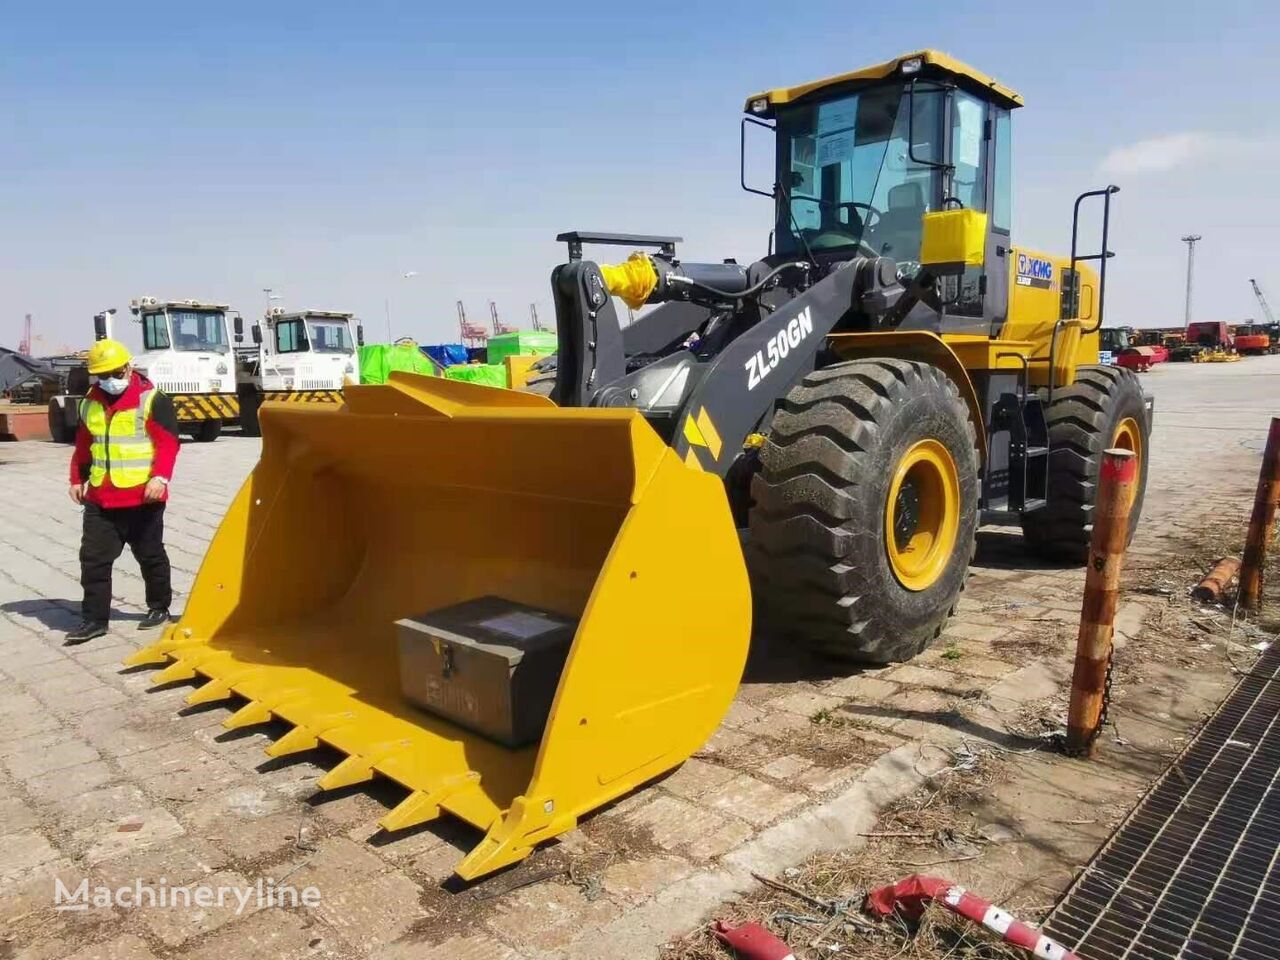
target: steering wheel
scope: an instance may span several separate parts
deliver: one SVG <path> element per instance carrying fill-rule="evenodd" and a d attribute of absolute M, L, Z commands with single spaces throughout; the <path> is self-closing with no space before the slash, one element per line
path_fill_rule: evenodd
<path fill-rule="evenodd" d="M 806 229 L 801 231 L 807 243 L 816 249 L 848 246 L 851 240 L 856 240 L 860 254 L 873 258 L 879 254 L 865 241 L 865 231 L 878 223 L 882 215 L 881 211 L 870 204 L 857 201 L 847 201 L 837 202 L 817 200 L 818 205 L 823 208 L 847 211 L 850 221 L 856 221 L 859 225 L 857 235 L 853 231 L 854 227 L 852 222 L 848 225 L 850 230 L 843 229 L 843 225 L 827 226 L 814 229 Z M 866 211 L 867 217 L 863 216 L 855 211 Z"/>
<path fill-rule="evenodd" d="M 838 210 L 842 209 L 847 210 L 851 213 L 856 210 L 865 210 L 868 214 L 872 215 L 875 219 L 869 219 L 865 217 L 858 217 L 862 222 L 864 229 L 873 227 L 878 223 L 882 216 L 882 212 L 870 204 L 854 201 L 839 202 L 832 205 Z"/>

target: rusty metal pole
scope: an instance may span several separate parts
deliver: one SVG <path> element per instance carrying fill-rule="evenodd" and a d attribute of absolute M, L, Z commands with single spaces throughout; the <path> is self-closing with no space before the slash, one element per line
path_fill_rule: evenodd
<path fill-rule="evenodd" d="M 1277 506 L 1280 502 L 1280 417 L 1272 417 L 1248 530 L 1239 578 L 1239 599 L 1242 607 L 1255 610 L 1260 606 L 1267 547 L 1273 532 Z"/>
<path fill-rule="evenodd" d="M 1099 473 L 1099 485 L 1093 515 L 1093 527 L 1079 629 L 1068 719 L 1067 752 L 1092 756 L 1104 717 L 1112 653 L 1113 627 L 1118 599 L 1120 574 L 1128 538 L 1130 509 L 1137 473 L 1137 461 L 1132 451 L 1109 449 L 1104 452 Z"/>
<path fill-rule="evenodd" d="M 1217 602 L 1221 597 L 1222 591 L 1227 588 L 1236 577 L 1240 569 L 1241 563 L 1240 559 L 1236 557 L 1224 557 L 1217 562 L 1211 570 L 1192 590 L 1193 599 L 1203 602 Z"/>

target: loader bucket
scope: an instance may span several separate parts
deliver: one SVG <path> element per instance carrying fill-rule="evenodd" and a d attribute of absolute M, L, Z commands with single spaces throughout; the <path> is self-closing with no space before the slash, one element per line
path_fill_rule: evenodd
<path fill-rule="evenodd" d="M 541 396 L 395 372 L 385 385 L 347 386 L 344 405 L 267 405 L 261 410 L 262 458 L 232 503 L 208 549 L 181 620 L 126 664 L 167 664 L 155 681 L 201 680 L 188 703 L 235 700 L 228 729 L 279 719 L 293 727 L 265 751 L 275 757 L 327 744 L 345 756 L 317 782 L 326 791 L 385 776 L 410 792 L 379 824 L 390 832 L 426 822 L 447 811 L 486 833 L 455 871 L 468 880 L 523 859 L 538 843 L 574 827 L 580 817 L 688 759 L 715 730 L 734 697 L 748 650 L 751 605 L 744 563 L 720 479 L 686 466 L 633 410 L 559 409 Z M 579 619 L 540 743 L 514 750 L 414 707 L 400 693 L 395 620 L 488 595 Z"/>

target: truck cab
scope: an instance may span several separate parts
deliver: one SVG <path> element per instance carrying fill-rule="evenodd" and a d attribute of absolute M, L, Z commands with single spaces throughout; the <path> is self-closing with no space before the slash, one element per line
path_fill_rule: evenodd
<path fill-rule="evenodd" d="M 1129 327 L 1110 327 L 1099 330 L 1099 362 L 1103 364 L 1111 364 L 1120 352 L 1127 349 L 1132 345 Z"/>
<path fill-rule="evenodd" d="M 239 394 L 243 430 L 250 435 L 258 435 L 257 412 L 262 403 L 269 401 L 342 403 L 342 386 L 347 381 L 359 383 L 359 365 L 355 350 L 363 343 L 363 329 L 352 313 L 313 309 L 293 312 L 272 308 L 252 329 L 253 346 L 239 349 Z"/>
<path fill-rule="evenodd" d="M 1198 345 L 1203 348 L 1231 351 L 1235 348 L 1234 336 L 1225 322 L 1193 322 L 1186 327 L 1185 339 L 1188 344 Z"/>
<path fill-rule="evenodd" d="M 236 389 L 236 367 L 228 305 L 195 300 L 161 301 L 151 296 L 131 300 L 130 311 L 141 327 L 143 349 L 134 357 L 133 366 L 173 399 L 180 428 L 203 441 L 215 440 L 224 424 L 240 417 Z M 234 315 L 235 341 L 242 339 L 240 316 Z"/>

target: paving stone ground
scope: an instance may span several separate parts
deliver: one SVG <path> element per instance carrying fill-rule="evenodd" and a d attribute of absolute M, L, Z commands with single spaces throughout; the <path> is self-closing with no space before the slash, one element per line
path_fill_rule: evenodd
<path fill-rule="evenodd" d="M 1013 531 L 985 529 L 966 592 L 940 643 L 910 664 L 840 676 L 796 660 L 759 637 L 734 708 L 704 750 L 667 779 L 625 798 L 505 877 L 564 868 L 561 876 L 494 897 L 447 883 L 451 868 L 479 835 L 448 819 L 388 841 L 376 835 L 376 820 L 404 794 L 387 782 L 317 796 L 314 780 L 338 758 L 320 751 L 269 761 L 262 752 L 284 727 L 225 733 L 223 707 L 182 709 L 186 686 L 149 692 L 150 671 L 121 669 L 120 660 L 139 645 L 142 584 L 129 556 L 117 564 L 115 616 L 109 637 L 80 647 L 62 647 L 62 633 L 77 621 L 79 513 L 64 492 L 66 449 L 42 442 L 0 445 L 0 483 L 7 509 L 0 527 L 0 958 L 313 957 L 459 958 L 644 957 L 750 883 L 750 870 L 775 870 L 842 843 L 874 822 L 876 807 L 912 788 L 940 759 L 926 747 L 994 723 L 1050 688 L 1074 637 L 1083 573 L 1038 565 L 1024 557 Z M 1280 356 L 1218 366 L 1165 365 L 1143 379 L 1158 402 L 1145 516 L 1131 553 L 1134 564 L 1158 565 L 1209 517 L 1247 515 L 1268 418 L 1280 393 Z M 258 441 L 227 434 L 213 444 L 184 443 L 168 513 L 167 538 L 180 605 L 221 514 L 258 455 Z M 54 911 L 54 884 L 126 885 L 163 878 L 170 884 L 244 886 L 270 881 L 317 888 L 321 905 L 222 906 Z M 1121 623 L 1139 623 L 1144 611 L 1139 598 L 1126 600 Z"/>

